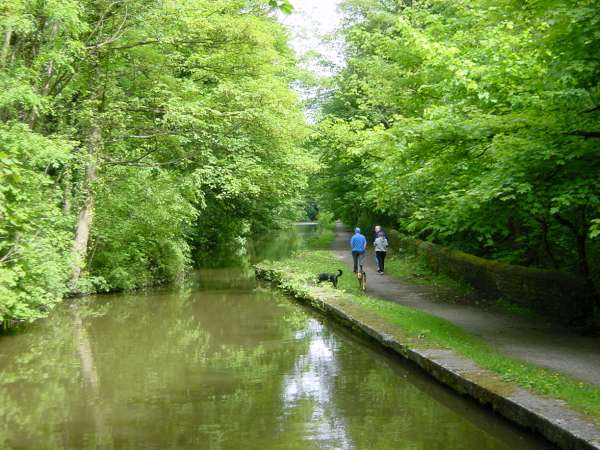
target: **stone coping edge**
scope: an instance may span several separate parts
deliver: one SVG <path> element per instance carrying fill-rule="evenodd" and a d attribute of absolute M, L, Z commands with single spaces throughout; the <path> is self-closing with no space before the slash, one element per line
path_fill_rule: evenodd
<path fill-rule="evenodd" d="M 492 372 L 478 367 L 471 361 L 451 351 L 443 349 L 420 349 L 412 348 L 400 342 L 394 337 L 354 317 L 328 300 L 343 298 L 328 288 L 322 288 L 306 285 L 301 288 L 295 286 L 286 279 L 286 273 L 260 265 L 254 267 L 257 278 L 271 282 L 286 293 L 347 327 L 358 331 L 385 347 L 416 364 L 437 380 L 463 396 L 470 397 L 485 406 L 490 407 L 499 415 L 520 426 L 540 435 L 563 450 L 600 450 L 600 429 L 590 420 L 570 408 L 564 401 L 538 395 L 517 386 L 509 385 Z"/>

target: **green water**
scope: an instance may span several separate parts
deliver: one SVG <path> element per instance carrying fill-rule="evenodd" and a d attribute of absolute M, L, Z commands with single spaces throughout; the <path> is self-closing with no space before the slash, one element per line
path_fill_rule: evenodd
<path fill-rule="evenodd" d="M 0 336 L 0 448 L 25 449 L 355 449 L 472 449 L 542 449 L 546 446 L 431 381 L 415 369 L 274 292 L 255 283 L 251 271 L 239 268 L 201 271 L 183 286 L 75 300 L 54 311 L 49 319 Z"/>

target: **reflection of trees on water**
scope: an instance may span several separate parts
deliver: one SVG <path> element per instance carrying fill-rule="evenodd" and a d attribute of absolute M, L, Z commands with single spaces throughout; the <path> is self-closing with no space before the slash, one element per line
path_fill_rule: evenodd
<path fill-rule="evenodd" d="M 279 260 L 287 257 L 305 246 L 307 240 L 316 234 L 317 224 L 306 223 L 298 225 L 293 225 L 287 230 L 273 230 L 249 240 L 242 238 L 228 240 L 212 250 L 209 257 L 205 257 L 199 262 L 201 267 L 214 269 L 225 267 L 230 268 L 234 267 L 245 269 L 251 268 L 252 264 L 264 260 Z"/>
<path fill-rule="evenodd" d="M 295 225 L 287 231 L 279 232 L 273 235 L 269 235 L 248 244 L 248 254 L 250 259 L 253 263 L 264 260 L 277 260 L 285 258 L 304 247 L 308 239 L 317 233 L 317 224 L 303 224 L 301 225 Z"/>
<path fill-rule="evenodd" d="M 304 327 L 306 316 L 286 300 L 264 291 L 209 291 L 161 289 L 114 296 L 77 300 L 77 308 L 62 308 L 49 319 L 19 335 L 0 340 L 0 448 L 107 449 L 142 448 L 146 442 L 156 448 L 244 448 L 250 442 L 264 442 L 264 448 L 282 448 L 280 437 L 272 435 L 281 409 L 282 376 L 293 364 L 298 353 L 304 352 L 305 343 L 293 339 L 295 332 Z"/>
<path fill-rule="evenodd" d="M 248 291 L 254 289 L 257 283 L 254 270 L 249 264 L 242 266 L 237 266 L 234 268 L 230 268 L 203 270 L 198 270 L 193 281 L 193 286 L 197 289 L 217 291 Z"/>
<path fill-rule="evenodd" d="M 340 374 L 331 388 L 335 393 L 334 402 L 345 419 L 346 431 L 357 449 L 374 448 L 381 450 L 474 450 L 509 450 L 517 448 L 521 450 L 547 448 L 537 442 L 524 440 L 522 436 L 507 428 L 503 433 L 489 433 L 488 427 L 479 427 L 471 421 L 466 419 L 463 413 L 464 403 L 456 400 L 446 405 L 439 402 L 435 395 L 430 395 L 422 390 L 423 386 L 436 387 L 420 373 L 421 388 L 412 383 L 416 375 L 379 352 L 369 350 L 350 340 L 346 340 L 336 355 L 337 368 Z"/>
<path fill-rule="evenodd" d="M 55 429 L 54 425 L 68 422 L 74 413 L 68 399 L 77 393 L 79 388 L 79 363 L 76 358 L 72 330 L 71 318 L 69 314 L 53 316 L 51 320 L 41 321 L 22 330 L 16 330 L 7 335 L 2 336 L 0 350 L 0 448 L 39 448 L 39 443 L 43 443 L 45 448 L 60 449 L 66 446 L 64 435 Z"/>
<path fill-rule="evenodd" d="M 335 381 L 339 367 L 336 360 L 336 339 L 331 335 L 325 334 L 323 325 L 314 319 L 309 319 L 305 329 L 298 332 L 296 338 L 309 341 L 306 353 L 299 355 L 292 370 L 284 377 L 284 417 L 281 426 L 285 427 L 287 418 L 296 414 L 296 408 L 304 406 L 308 409 L 310 417 L 304 422 L 306 427 L 306 438 L 310 441 L 314 441 L 318 448 L 350 449 L 355 448 L 347 432 L 345 422 L 335 405 Z"/>
<path fill-rule="evenodd" d="M 81 317 L 76 304 L 72 307 L 73 315 L 73 333 L 76 347 L 80 363 L 81 376 L 84 382 L 86 389 L 86 398 L 90 408 L 94 423 L 95 448 L 100 449 L 109 449 L 113 447 L 110 430 L 108 423 L 108 412 L 101 396 L 99 381 L 93 354 L 87 333 L 83 325 Z"/>
<path fill-rule="evenodd" d="M 77 309 L 61 308 L 48 320 L 32 326 L 24 333 L 0 338 L 0 448 L 63 449 L 231 449 L 260 448 L 265 450 L 356 449 L 501 449 L 508 448 L 473 426 L 466 425 L 460 413 L 442 407 L 386 366 L 378 355 L 371 355 L 353 341 L 335 337 L 288 300 L 263 290 L 203 290 L 189 289 L 157 289 L 121 295 L 77 300 Z"/>
<path fill-rule="evenodd" d="M 488 434 L 488 426 L 477 427 L 476 422 L 467 420 L 460 409 L 462 402 L 452 402 L 449 408 L 424 392 L 409 380 L 415 376 L 377 352 L 367 350 L 360 344 L 348 339 L 342 342 L 317 321 L 310 319 L 305 330 L 298 332 L 296 339 L 309 342 L 305 352 L 299 354 L 293 367 L 285 376 L 283 393 L 284 413 L 279 425 L 281 431 L 288 431 L 299 423 L 303 428 L 301 437 L 313 442 L 315 448 L 329 449 L 430 450 L 451 448 L 457 450 L 483 450 L 536 449 L 547 448 L 535 441 L 524 439 L 508 428 Z M 421 382 L 431 387 L 430 380 Z"/>

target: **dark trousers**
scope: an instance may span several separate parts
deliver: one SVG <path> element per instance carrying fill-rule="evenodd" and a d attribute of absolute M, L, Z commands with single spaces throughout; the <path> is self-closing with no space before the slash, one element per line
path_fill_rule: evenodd
<path fill-rule="evenodd" d="M 382 272 L 384 272 L 384 266 L 385 262 L 386 252 L 382 251 L 376 251 L 376 256 L 378 264 L 379 270 Z"/>
<path fill-rule="evenodd" d="M 358 272 L 359 265 L 362 272 L 364 263 L 365 253 L 363 252 L 352 251 L 353 260 L 354 266 L 354 273 Z"/>

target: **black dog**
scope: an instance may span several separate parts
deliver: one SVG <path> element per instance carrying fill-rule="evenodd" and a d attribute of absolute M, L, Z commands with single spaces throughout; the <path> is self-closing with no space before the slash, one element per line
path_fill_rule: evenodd
<path fill-rule="evenodd" d="M 342 270 L 338 270 L 338 274 L 326 273 L 322 273 L 318 275 L 318 283 L 325 281 L 333 282 L 332 283 L 335 288 L 337 288 L 338 278 L 342 276 Z"/>

